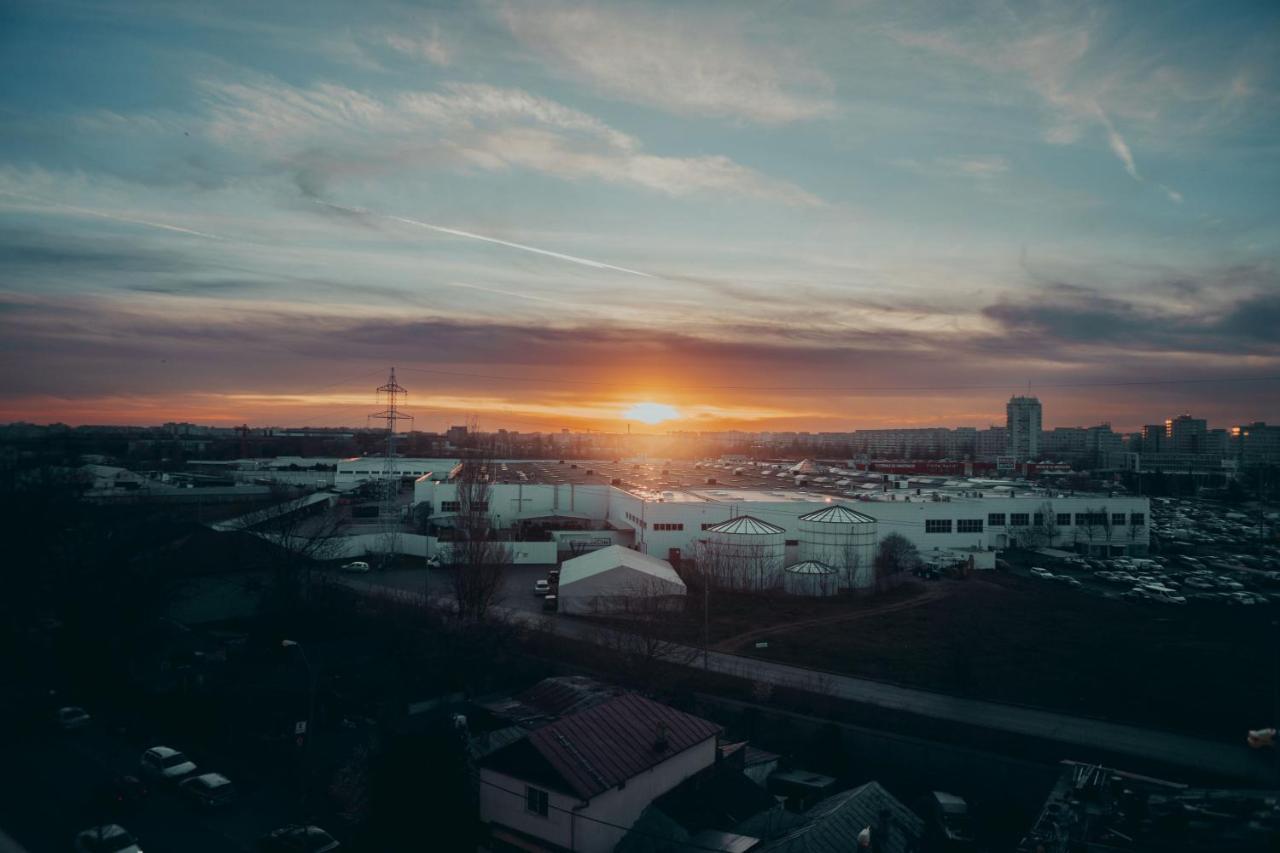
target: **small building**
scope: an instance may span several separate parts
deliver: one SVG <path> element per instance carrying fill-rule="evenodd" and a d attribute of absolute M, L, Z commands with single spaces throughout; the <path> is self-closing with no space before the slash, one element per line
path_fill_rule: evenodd
<path fill-rule="evenodd" d="M 825 563 L 809 560 L 788 566 L 784 571 L 784 591 L 791 595 L 814 597 L 834 596 L 838 591 L 838 580 L 836 571 Z"/>
<path fill-rule="evenodd" d="M 567 715 L 488 755 L 480 762 L 480 817 L 489 830 L 489 850 L 611 852 L 647 807 L 655 800 L 716 762 L 719 725 L 629 692 L 579 712 Z"/>
<path fill-rule="evenodd" d="M 826 798 L 801 814 L 777 810 L 756 815 L 735 827 L 734 833 L 760 839 L 763 843 L 751 849 L 753 853 L 823 853 L 839 850 L 858 851 L 858 834 L 869 829 L 872 850 L 881 853 L 918 853 L 925 833 L 922 821 L 878 783 L 873 781 Z"/>
<path fill-rule="evenodd" d="M 646 612 L 683 607 L 686 585 L 668 562 L 618 545 L 613 545 L 564 561 L 561 566 L 558 594 L 559 612 L 571 614 L 608 614 Z"/>

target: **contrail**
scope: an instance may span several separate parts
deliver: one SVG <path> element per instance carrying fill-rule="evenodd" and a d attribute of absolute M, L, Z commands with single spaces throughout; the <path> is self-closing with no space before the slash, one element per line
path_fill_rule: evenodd
<path fill-rule="evenodd" d="M 31 196 L 0 190 L 0 194 L 84 215 L 96 217 L 201 237 L 207 239 L 222 241 L 228 239 L 218 235 L 199 231 L 169 224 L 133 218 L 111 213 L 89 209 Z"/>
<path fill-rule="evenodd" d="M 504 240 L 492 237 L 392 215 L 379 213 L 367 209 L 348 207 L 323 201 L 315 200 L 316 203 L 345 212 L 374 216 L 422 228 L 436 232 L 500 245 L 598 269 L 604 269 L 647 278 L 655 278 L 652 274 L 606 263 Z"/>

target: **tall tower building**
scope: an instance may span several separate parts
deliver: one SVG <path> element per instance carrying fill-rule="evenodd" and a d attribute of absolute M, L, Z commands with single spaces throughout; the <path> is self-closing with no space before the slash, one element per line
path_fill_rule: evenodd
<path fill-rule="evenodd" d="M 1042 422 L 1042 408 L 1039 400 L 1034 397 L 1013 396 L 1007 404 L 1007 432 L 1009 453 L 1019 461 L 1034 460 L 1039 457 Z"/>

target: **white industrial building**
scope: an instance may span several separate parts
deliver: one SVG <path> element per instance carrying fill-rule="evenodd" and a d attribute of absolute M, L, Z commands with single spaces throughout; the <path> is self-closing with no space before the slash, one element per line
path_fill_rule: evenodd
<path fill-rule="evenodd" d="M 562 562 L 558 591 L 559 612 L 581 614 L 611 614 L 680 609 L 686 592 L 686 585 L 668 562 L 623 546 L 612 545 Z"/>
<path fill-rule="evenodd" d="M 907 537 L 923 552 L 937 549 L 996 550 L 1016 544 L 1043 546 L 1096 554 L 1145 554 L 1149 540 L 1149 502 L 1147 498 L 1093 494 L 1067 495 L 1044 491 L 1015 493 L 993 481 L 966 489 L 910 494 L 904 489 L 839 497 L 782 485 L 775 489 L 717 488 L 653 491 L 600 484 L 493 482 L 488 510 L 498 527 L 511 528 L 533 520 L 550 527 L 610 529 L 612 538 L 642 553 L 671 561 L 693 557 L 715 536 L 710 529 L 746 514 L 783 532 L 768 534 L 783 541 L 780 568 L 809 558 L 839 568 L 841 561 L 823 547 L 823 536 L 813 515 L 806 523 L 801 517 L 837 505 L 855 515 L 835 524 L 839 533 L 858 538 L 859 565 L 869 567 L 876 543 L 893 532 Z M 432 518 L 444 521 L 458 509 L 455 482 L 429 474 L 415 482 L 414 501 L 431 504 Z M 802 555 L 806 540 L 811 549 Z"/>

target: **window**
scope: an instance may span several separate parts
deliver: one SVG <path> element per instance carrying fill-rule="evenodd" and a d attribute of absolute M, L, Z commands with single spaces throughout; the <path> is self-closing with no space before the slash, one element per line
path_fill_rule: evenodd
<path fill-rule="evenodd" d="M 701 523 L 701 530 L 705 531 L 714 526 L 717 523 Z"/>
<path fill-rule="evenodd" d="M 989 525 L 994 527 L 999 526 L 1005 526 L 1005 513 L 989 513 L 987 521 Z"/>
<path fill-rule="evenodd" d="M 1076 513 L 1075 518 L 1075 524 L 1078 526 L 1106 526 L 1108 523 L 1108 517 L 1106 513 Z"/>
<path fill-rule="evenodd" d="M 682 531 L 685 526 L 681 523 L 655 523 L 652 528 L 656 531 L 660 530 L 671 531 Z"/>
<path fill-rule="evenodd" d="M 799 546 L 799 540 L 784 540 L 784 546 L 788 547 Z"/>
<path fill-rule="evenodd" d="M 1029 526 L 1029 514 L 1025 513 L 1012 513 L 1010 516 L 1010 526 L 1024 527 Z"/>
<path fill-rule="evenodd" d="M 460 511 L 460 501 L 443 501 L 441 505 L 441 512 L 456 512 Z"/>
<path fill-rule="evenodd" d="M 1089 518 L 1087 514 L 1083 513 L 1075 513 L 1075 525 L 1080 526 L 1087 526 L 1089 523 Z"/>
<path fill-rule="evenodd" d="M 1036 527 L 1040 527 L 1044 525 L 1044 513 L 1035 513 L 1033 522 Z"/>
<path fill-rule="evenodd" d="M 1071 526 L 1071 513 L 1056 513 L 1056 524 L 1059 526 Z"/>
<path fill-rule="evenodd" d="M 1111 517 L 1111 522 L 1112 526 L 1124 526 L 1126 523 L 1126 517 L 1124 513 L 1113 513 Z"/>
<path fill-rule="evenodd" d="M 927 519 L 925 522 L 925 533 L 951 533 L 952 524 L 950 519 Z"/>
<path fill-rule="evenodd" d="M 1131 526 L 1145 526 L 1145 513 L 1132 513 L 1130 516 L 1130 522 Z"/>
<path fill-rule="evenodd" d="M 531 786 L 526 786 L 526 811 L 543 817 L 547 817 L 549 812 L 548 792 Z"/>
<path fill-rule="evenodd" d="M 979 533 L 983 532 L 983 519 L 961 519 L 957 521 L 957 532 L 962 533 Z"/>

